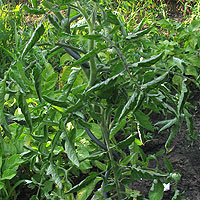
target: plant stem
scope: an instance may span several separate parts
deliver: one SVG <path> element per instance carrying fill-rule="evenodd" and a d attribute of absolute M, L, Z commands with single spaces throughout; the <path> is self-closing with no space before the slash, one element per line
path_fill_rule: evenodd
<path fill-rule="evenodd" d="M 90 76 L 89 83 L 89 87 L 93 86 L 96 80 L 97 72 L 96 64 L 94 55 L 90 57 L 90 62 L 89 60 L 90 66 Z M 92 51 L 94 48 L 94 40 L 90 39 L 88 42 L 88 52 Z M 92 27 L 89 27 L 89 34 L 93 34 L 93 32 Z"/>
<path fill-rule="evenodd" d="M 88 25 L 89 30 L 89 34 L 91 35 L 94 34 L 93 28 L 94 28 L 95 19 L 95 15 L 96 14 L 92 13 L 91 19 L 85 11 L 81 6 L 79 2 L 76 2 L 77 6 L 77 7 L 79 11 L 84 17 Z M 94 55 L 90 57 L 90 62 L 89 60 L 90 66 L 90 71 L 89 84 L 88 82 L 89 87 L 92 87 L 95 83 L 97 75 L 97 69 L 95 60 L 95 56 Z M 95 45 L 95 41 L 91 39 L 88 42 L 88 53 L 92 51 L 94 49 Z"/>
<path fill-rule="evenodd" d="M 105 118 L 105 113 L 103 109 L 102 110 L 102 122 L 101 124 L 102 134 L 106 144 L 106 146 L 108 150 L 109 157 L 111 162 L 111 165 L 113 170 L 114 176 L 114 180 L 116 187 L 117 194 L 118 198 L 119 199 L 121 200 L 122 198 L 120 187 L 119 180 L 118 182 L 117 175 L 117 166 L 115 161 L 111 150 L 110 147 L 109 135 L 107 125 L 105 121 L 106 121 Z"/>

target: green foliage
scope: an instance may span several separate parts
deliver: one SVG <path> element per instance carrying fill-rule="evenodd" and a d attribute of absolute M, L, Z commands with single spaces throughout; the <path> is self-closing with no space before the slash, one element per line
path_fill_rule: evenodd
<path fill-rule="evenodd" d="M 122 6 L 115 8 L 117 12 L 107 9 L 107 2 L 102 1 L 98 4 L 93 1 L 40 1 L 32 0 L 30 7 L 24 5 L 24 10 L 30 14 L 45 15 L 35 29 L 26 30 L 21 34 L 19 24 L 11 27 L 12 36 L 10 41 L 7 29 L 0 42 L 1 54 L 6 56 L 6 63 L 2 63 L 4 75 L 0 83 L 0 103 L 1 145 L 2 153 L 0 159 L 1 174 L 0 181 L 0 189 L 2 196 L 8 199 L 12 196 L 12 192 L 22 181 L 18 180 L 10 189 L 5 180 L 17 179 L 16 175 L 19 165 L 25 166 L 24 162 L 29 165 L 26 181 L 30 188 L 37 189 L 37 193 L 33 195 L 30 199 L 101 199 L 109 195 L 110 199 L 127 199 L 136 198 L 145 199 L 143 194 L 129 187 L 129 183 L 141 179 L 146 179 L 152 181 L 152 186 L 149 191 L 149 199 L 162 199 L 164 191 L 164 182 L 173 184 L 175 193 L 173 199 L 181 199 L 180 194 L 176 187 L 181 175 L 173 171 L 173 167 L 167 158 L 163 159 L 168 172 L 162 172 L 159 167 L 158 159 L 160 152 L 154 155 L 145 155 L 142 149 L 146 142 L 146 138 L 154 135 L 156 131 L 160 133 L 170 130 L 170 134 L 165 145 L 167 151 L 171 151 L 170 145 L 180 128 L 182 123 L 185 119 L 190 135 L 195 138 L 192 116 L 189 112 L 190 107 L 187 101 L 191 92 L 190 88 L 191 84 L 199 88 L 199 56 L 195 54 L 199 47 L 199 39 L 194 39 L 199 37 L 199 23 L 198 19 L 193 20 L 189 25 L 176 22 L 166 18 L 151 23 L 151 19 L 145 18 L 136 26 L 133 20 L 135 6 L 126 20 L 124 13 L 126 8 L 130 8 L 133 4 L 123 1 Z M 150 113 L 158 113 L 166 118 L 162 121 L 152 122 Z M 153 160 L 157 163 L 155 168 L 149 168 L 149 160 Z M 157 5 L 153 2 L 148 4 L 148 10 Z M 165 35 L 166 30 L 171 34 Z M 145 9 L 140 11 L 146 13 Z"/>

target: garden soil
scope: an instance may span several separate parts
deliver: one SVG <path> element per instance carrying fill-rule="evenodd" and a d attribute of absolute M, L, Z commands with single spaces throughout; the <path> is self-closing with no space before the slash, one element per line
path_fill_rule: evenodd
<path fill-rule="evenodd" d="M 181 128 L 179 132 L 176 136 L 171 145 L 172 151 L 162 156 L 158 157 L 159 163 L 159 169 L 162 171 L 167 172 L 166 168 L 163 162 L 163 157 L 166 156 L 172 164 L 174 171 L 180 173 L 181 177 L 180 181 L 178 183 L 177 188 L 180 192 L 183 199 L 186 200 L 200 200 L 200 109 L 199 100 L 192 99 L 192 103 L 197 108 L 189 112 L 193 115 L 194 126 L 194 130 L 197 135 L 197 140 L 188 139 L 189 133 L 187 129 L 186 123 L 183 123 Z M 152 142 L 147 143 L 143 148 L 144 152 L 148 155 L 152 155 L 161 150 L 165 150 L 165 143 L 170 133 L 163 132 L 162 134 L 155 134 Z M 143 193 L 147 199 L 148 197 L 148 192 L 151 187 L 151 182 L 149 181 L 141 180 L 130 185 L 133 190 L 139 190 L 142 195 Z M 163 200 L 171 200 L 174 194 L 173 186 L 169 190 L 164 192 Z M 155 167 L 155 162 L 151 162 L 148 167 Z M 155 117 L 152 121 L 156 120 Z M 199 97 L 199 93 L 196 97 Z"/>

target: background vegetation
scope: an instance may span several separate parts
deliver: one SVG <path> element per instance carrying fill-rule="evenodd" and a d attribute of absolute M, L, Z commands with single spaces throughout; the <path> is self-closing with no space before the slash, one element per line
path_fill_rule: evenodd
<path fill-rule="evenodd" d="M 102 0 L 96 1 L 34 0 L 18 2 L 14 1 L 6 2 L 0 0 L 0 64 L 1 68 L 0 79 L 0 127 L 1 131 L 0 140 L 0 198 L 5 199 L 21 199 L 23 194 L 25 199 L 64 199 L 68 200 L 103 199 L 143 199 L 158 200 L 162 199 L 167 185 L 173 187 L 173 200 L 180 200 L 183 191 L 179 191 L 176 187 L 182 175 L 173 170 L 173 166 L 165 155 L 173 150 L 171 143 L 179 131 L 182 123 L 186 123 L 188 131 L 187 139 L 196 140 L 200 134 L 194 131 L 192 114 L 189 113 L 194 106 L 189 100 L 199 88 L 199 68 L 200 59 L 199 55 L 200 41 L 199 1 L 106 1 Z M 151 155 L 146 155 L 143 150 L 145 146 L 153 141 L 156 134 L 169 134 L 165 144 L 165 148 Z M 137 190 L 129 185 L 138 180 L 150 180 L 152 186 L 147 194 Z M 161 170 L 157 159 L 162 155 L 166 170 Z M 151 165 L 152 160 L 156 165 Z"/>

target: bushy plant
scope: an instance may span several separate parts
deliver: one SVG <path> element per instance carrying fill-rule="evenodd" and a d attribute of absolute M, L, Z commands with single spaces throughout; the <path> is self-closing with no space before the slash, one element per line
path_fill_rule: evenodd
<path fill-rule="evenodd" d="M 194 81 L 198 86 L 198 80 L 196 75 L 189 73 L 190 65 L 186 67 L 180 58 L 176 58 L 173 53 L 177 43 L 168 41 L 152 41 L 151 30 L 155 35 L 156 27 L 145 25 L 145 17 L 137 27 L 132 30 L 129 25 L 110 10 L 105 8 L 103 3 L 97 4 L 93 1 L 49 1 L 43 0 L 40 5 L 37 1 L 32 1 L 32 7 L 24 6 L 25 11 L 43 17 L 35 29 L 30 29 L 31 36 L 27 39 L 19 36 L 20 46 L 12 58 L 12 62 L 1 81 L 1 123 L 3 135 L 1 139 L 1 145 L 7 140 L 12 141 L 19 138 L 24 144 L 24 149 L 22 155 L 24 162 L 29 163 L 33 176 L 26 180 L 30 188 L 37 188 L 37 193 L 30 199 L 115 199 L 145 199 L 145 195 L 129 187 L 130 183 L 139 179 L 152 181 L 152 186 L 148 194 L 149 199 L 162 199 L 164 191 L 164 184 L 170 183 L 174 186 L 175 192 L 173 199 L 182 199 L 176 186 L 180 178 L 179 173 L 175 172 L 167 158 L 163 158 L 167 170 L 163 172 L 159 169 L 158 158 L 164 151 L 159 152 L 154 155 L 145 155 L 142 148 L 146 141 L 155 133 L 170 130 L 170 134 L 165 146 L 167 151 L 171 151 L 170 144 L 181 126 L 182 121 L 186 119 L 189 131 L 193 134 L 192 118 L 189 112 L 190 105 L 186 102 L 190 93 L 187 82 L 189 78 L 185 75 L 192 75 Z M 158 113 L 166 118 L 162 121 L 158 120 L 153 123 L 150 118 L 150 113 Z M 156 168 L 149 167 L 150 160 L 156 160 Z M 6 158 L 4 153 L 2 159 Z M 6 123 L 10 120 L 11 124 Z"/>

